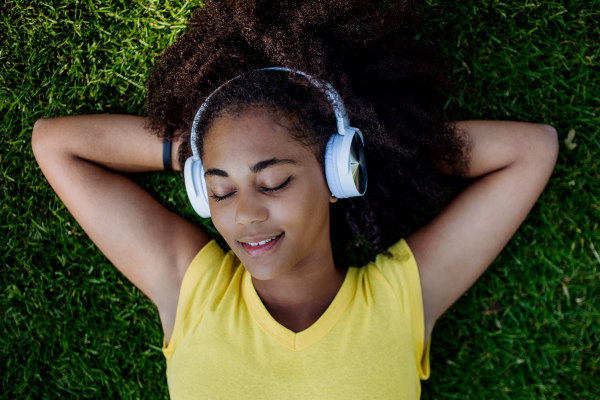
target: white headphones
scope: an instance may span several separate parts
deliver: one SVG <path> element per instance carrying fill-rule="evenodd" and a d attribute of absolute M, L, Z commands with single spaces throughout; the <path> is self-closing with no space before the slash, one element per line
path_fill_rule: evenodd
<path fill-rule="evenodd" d="M 341 98 L 335 89 L 328 83 L 322 83 L 306 73 L 281 67 L 272 67 L 257 70 L 272 70 L 293 72 L 304 76 L 315 86 L 325 93 L 334 110 L 337 123 L 337 133 L 332 135 L 326 146 L 325 161 L 325 170 L 327 183 L 332 195 L 338 198 L 356 197 L 364 195 L 367 185 L 367 174 L 364 153 L 364 140 L 361 131 L 357 128 L 350 126 L 345 107 Z M 187 159 L 184 168 L 184 176 L 187 193 L 194 209 L 201 217 L 208 218 L 210 214 L 208 191 L 203 167 L 196 144 L 197 136 L 197 125 L 212 95 L 217 92 L 228 83 L 245 74 L 242 74 L 232 79 L 219 87 L 208 96 L 197 112 L 192 125 L 191 134 L 191 144 L 193 156 Z"/>

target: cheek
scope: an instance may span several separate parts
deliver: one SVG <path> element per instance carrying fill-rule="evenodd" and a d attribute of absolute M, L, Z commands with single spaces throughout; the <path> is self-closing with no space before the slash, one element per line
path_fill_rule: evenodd
<path fill-rule="evenodd" d="M 317 195 L 314 191 L 307 188 L 295 191 L 287 196 L 281 198 L 271 204 L 269 210 L 270 219 L 280 224 L 282 228 L 295 235 L 309 235 L 314 236 L 316 230 L 321 229 L 323 223 L 328 222 L 329 214 L 329 204 L 328 199 L 323 199 L 323 196 Z"/>
<path fill-rule="evenodd" d="M 226 208 L 221 208 L 217 211 L 215 210 L 211 210 L 211 215 L 213 224 L 221 236 L 227 241 L 230 246 L 232 245 L 231 241 L 235 234 L 235 210 L 231 207 L 224 207 Z"/>

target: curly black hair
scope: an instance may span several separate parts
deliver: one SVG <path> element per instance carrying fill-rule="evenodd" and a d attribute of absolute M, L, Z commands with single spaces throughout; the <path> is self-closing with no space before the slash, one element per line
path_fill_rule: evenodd
<path fill-rule="evenodd" d="M 384 251 L 394 234 L 408 227 L 414 213 L 427 209 L 439 209 L 447 199 L 444 178 L 438 171 L 442 164 L 459 176 L 468 168 L 469 144 L 465 136 L 444 118 L 441 106 L 441 94 L 454 88 L 438 54 L 410 36 L 420 13 L 418 5 L 410 2 L 392 4 L 363 0 L 327 0 L 311 1 L 289 0 L 211 0 L 195 11 L 189 23 L 190 29 L 161 55 L 148 80 L 146 106 L 150 129 L 161 138 L 170 126 L 178 139 L 183 139 L 178 161 L 182 167 L 190 155 L 189 136 L 194 115 L 207 96 L 224 83 L 241 74 L 246 74 L 224 86 L 210 101 L 198 129 L 198 147 L 202 153 L 202 140 L 215 117 L 240 113 L 250 108 L 266 109 L 293 122 L 292 134 L 303 144 L 313 147 L 322 164 L 326 142 L 336 130 L 334 112 L 324 94 L 300 75 L 276 71 L 246 72 L 272 66 L 279 66 L 303 71 L 332 85 L 341 94 L 352 125 L 360 128 L 364 135 L 369 181 L 366 196 L 341 200 L 331 206 L 331 240 L 345 243 L 369 241 L 377 251 Z"/>

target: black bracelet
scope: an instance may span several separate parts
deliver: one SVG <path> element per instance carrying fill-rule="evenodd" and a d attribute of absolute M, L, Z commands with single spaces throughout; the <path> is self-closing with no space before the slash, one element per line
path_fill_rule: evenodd
<path fill-rule="evenodd" d="M 163 141 L 163 162 L 164 170 L 168 171 L 172 171 L 172 162 L 171 160 L 172 144 L 171 140 L 173 131 L 172 127 L 167 126 L 165 134 L 165 137 Z"/>

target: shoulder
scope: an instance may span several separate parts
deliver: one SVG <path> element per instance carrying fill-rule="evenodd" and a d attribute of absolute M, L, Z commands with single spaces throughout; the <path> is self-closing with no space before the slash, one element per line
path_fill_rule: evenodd
<path fill-rule="evenodd" d="M 215 287 L 228 285 L 236 271 L 243 266 L 232 251 L 225 252 L 215 240 L 210 240 L 193 258 L 184 274 L 179 291 L 176 307 L 171 310 L 171 332 L 167 333 L 165 328 L 165 340 L 163 352 L 168 356 L 187 334 L 193 326 L 197 325 L 202 318 L 204 310 L 213 294 Z"/>
<path fill-rule="evenodd" d="M 418 275 L 418 271 L 415 258 L 408 244 L 405 239 L 401 239 L 388 248 L 386 252 L 381 253 L 377 255 L 374 261 L 370 264 L 386 277 L 394 280 L 419 279 Z"/>
<path fill-rule="evenodd" d="M 386 253 L 379 254 L 372 263 L 369 263 L 367 267 L 376 270 L 384 279 L 397 300 L 401 315 L 404 321 L 409 339 L 413 345 L 415 366 L 417 365 L 420 379 L 425 379 L 429 376 L 428 349 L 425 339 L 425 328 L 424 307 L 419 270 L 411 248 L 405 239 L 401 239 L 388 248 Z"/>

